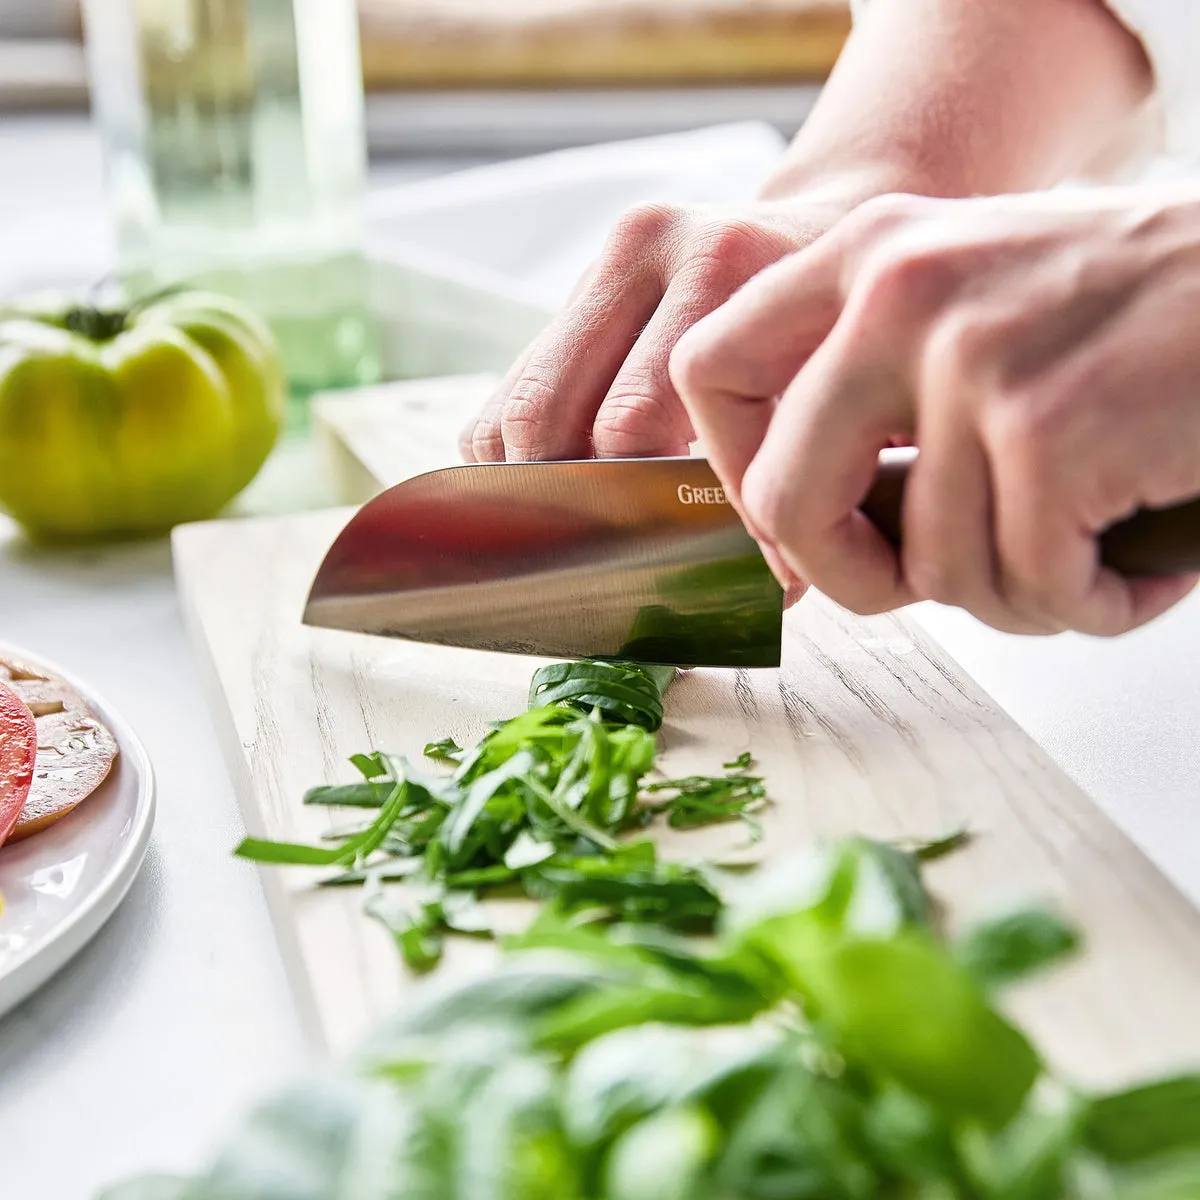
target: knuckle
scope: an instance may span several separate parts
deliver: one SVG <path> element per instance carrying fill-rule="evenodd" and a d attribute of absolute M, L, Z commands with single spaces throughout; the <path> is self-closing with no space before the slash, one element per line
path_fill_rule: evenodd
<path fill-rule="evenodd" d="M 903 315 L 918 316 L 937 310 L 956 285 L 960 273 L 952 252 L 926 248 L 904 247 L 889 247 L 874 256 L 864 269 L 862 288 L 862 302 L 867 311 L 884 316 Z"/>
<path fill-rule="evenodd" d="M 500 430 L 496 422 L 481 422 L 467 435 L 466 430 L 460 444 L 465 458 L 478 462 L 492 462 L 504 459 L 504 441 Z"/>
<path fill-rule="evenodd" d="M 621 457 L 646 453 L 660 448 L 673 438 L 679 424 L 677 411 L 678 401 L 673 394 L 665 395 L 661 389 L 641 388 L 631 381 L 629 390 L 615 392 L 606 397 L 593 424 L 593 442 L 597 455 L 604 457 Z"/>
<path fill-rule="evenodd" d="M 1021 561 L 1010 565 L 1001 575 L 1000 588 L 1006 607 L 1025 628 L 1034 633 L 1051 634 L 1065 630 L 1071 624 L 1061 616 L 1070 606 L 1056 588 L 1048 582 L 1052 564 L 1036 551 Z"/>
<path fill-rule="evenodd" d="M 548 424 L 548 416 L 555 406 L 556 392 L 550 382 L 528 375 L 515 384 L 502 410 L 499 431 L 501 442 L 505 445 L 521 448 L 528 448 L 536 442 Z"/>
<path fill-rule="evenodd" d="M 990 389 L 982 424 L 982 433 L 992 452 L 993 458 L 1010 465 L 1015 472 L 1026 477 L 1043 478 L 1049 474 L 1060 447 L 1071 438 L 1071 414 L 1068 405 L 1056 391 L 1026 384 L 1006 387 L 998 386 Z"/>
<path fill-rule="evenodd" d="M 703 224 L 691 239 L 684 273 L 739 283 L 769 263 L 781 257 L 793 248 L 787 238 L 779 231 L 749 220 L 724 219 Z"/>
<path fill-rule="evenodd" d="M 640 253 L 648 246 L 659 242 L 673 233 L 682 215 L 682 210 L 676 206 L 668 204 L 649 203 L 638 205 L 626 211 L 617 221 L 608 239 L 607 252 L 609 257 L 625 258 L 632 253 Z"/>
<path fill-rule="evenodd" d="M 903 193 L 886 193 L 866 200 L 853 209 L 841 222 L 843 233 L 853 241 L 873 239 L 923 214 L 930 203 L 914 195 Z"/>
<path fill-rule="evenodd" d="M 937 318 L 925 339 L 920 366 L 922 379 L 938 383 L 956 383 L 975 378 L 986 360 L 992 340 L 992 328 L 982 317 L 968 310 L 949 313 Z"/>

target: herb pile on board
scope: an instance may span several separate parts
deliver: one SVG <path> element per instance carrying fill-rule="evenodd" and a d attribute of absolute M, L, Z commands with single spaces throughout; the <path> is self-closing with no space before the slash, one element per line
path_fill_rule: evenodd
<path fill-rule="evenodd" d="M 660 861 L 653 842 L 635 835 L 658 820 L 680 829 L 739 819 L 757 836 L 754 813 L 766 803 L 766 791 L 747 754 L 724 765 L 723 775 L 652 781 L 657 756 L 655 735 L 663 719 L 663 695 L 675 669 L 585 660 L 545 666 L 532 677 L 528 711 L 497 725 L 469 752 L 446 740 L 426 745 L 425 756 L 451 768 L 449 772 L 378 752 L 353 758 L 363 782 L 309 790 L 304 802 L 350 810 L 375 810 L 375 818 L 336 831 L 326 847 L 245 839 L 237 853 L 255 861 L 341 868 L 323 886 L 364 885 L 366 912 L 389 926 L 408 966 L 425 970 L 439 962 L 447 932 L 490 937 L 491 925 L 479 897 L 507 889 L 551 904 L 560 915 L 587 913 L 593 921 L 652 923 L 683 932 L 711 933 L 722 903 L 716 874 L 703 865 Z M 404 890 L 386 889 L 386 883 L 403 878 L 408 885 Z"/>
<path fill-rule="evenodd" d="M 730 896 L 715 944 L 707 949 L 653 924 L 583 925 L 549 907 L 488 975 L 448 986 L 435 980 L 337 1076 L 325 1076 L 282 1094 L 252 1113 L 198 1178 L 150 1177 L 111 1190 L 103 1200 L 1191 1200 L 1200 1195 L 1200 1076 L 1182 1076 L 1107 1095 L 1086 1095 L 1051 1075 L 1038 1051 L 997 1005 L 1004 989 L 1077 951 L 1078 936 L 1050 912 L 1025 909 L 947 940 L 932 922 L 917 855 L 864 839 L 850 839 L 780 864 Z"/>

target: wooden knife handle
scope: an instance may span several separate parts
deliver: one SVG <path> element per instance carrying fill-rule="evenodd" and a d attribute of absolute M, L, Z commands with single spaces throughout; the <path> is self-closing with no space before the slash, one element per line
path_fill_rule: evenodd
<path fill-rule="evenodd" d="M 1109 527 L 1100 537 L 1101 557 L 1103 564 L 1128 576 L 1165 576 L 1200 571 L 1200 498 L 1169 508 L 1140 510 L 1131 517 Z M 860 507 L 893 545 L 899 547 L 902 540 L 902 515 L 904 488 L 914 456 L 881 461 L 875 483 Z"/>

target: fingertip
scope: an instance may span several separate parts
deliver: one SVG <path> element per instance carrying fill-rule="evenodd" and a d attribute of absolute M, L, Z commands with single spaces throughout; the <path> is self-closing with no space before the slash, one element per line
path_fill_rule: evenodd
<path fill-rule="evenodd" d="M 466 463 L 472 463 L 476 462 L 474 451 L 473 442 L 477 421 L 473 419 L 459 431 L 457 442 L 462 460 Z"/>
<path fill-rule="evenodd" d="M 796 587 L 801 587 L 805 586 L 778 551 L 771 545 L 763 542 L 760 547 L 763 556 L 776 580 L 785 593 Z"/>
<path fill-rule="evenodd" d="M 785 587 L 783 606 L 785 610 L 790 609 L 801 600 L 808 590 L 808 585 L 802 581 L 797 581 L 789 586 Z"/>
<path fill-rule="evenodd" d="M 670 352 L 667 362 L 667 373 L 672 385 L 681 398 L 685 400 L 699 380 L 698 359 L 704 352 L 703 327 L 710 317 L 702 317 L 684 331 Z"/>
<path fill-rule="evenodd" d="M 1180 602 L 1193 591 L 1200 580 L 1200 572 L 1186 575 L 1165 577 L 1139 577 L 1128 579 L 1127 583 L 1131 604 L 1131 622 L 1127 628 L 1132 629 L 1145 624 L 1164 614 Z"/>
<path fill-rule="evenodd" d="M 722 321 L 723 308 L 719 307 L 698 319 L 686 329 L 672 348 L 667 365 L 668 375 L 673 386 L 685 404 L 704 394 L 712 379 L 714 361 L 720 362 L 722 351 L 721 339 L 718 335 Z"/>
<path fill-rule="evenodd" d="M 917 598 L 906 583 L 897 553 L 868 518 L 856 511 L 818 535 L 808 534 L 799 555 L 790 546 L 780 546 L 780 552 L 793 581 L 788 590 L 803 580 L 842 607 L 860 615 L 873 615 L 893 611 L 914 603 Z"/>
<path fill-rule="evenodd" d="M 1098 638 L 1115 638 L 1135 630 L 1160 616 L 1182 600 L 1196 585 L 1198 575 L 1159 577 L 1140 576 L 1129 577 L 1104 567 L 1097 572 L 1088 592 L 1072 605 L 1062 607 L 1060 627 Z"/>

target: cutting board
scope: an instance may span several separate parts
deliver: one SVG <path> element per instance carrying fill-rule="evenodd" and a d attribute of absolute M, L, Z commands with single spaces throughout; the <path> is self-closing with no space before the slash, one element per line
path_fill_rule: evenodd
<path fill-rule="evenodd" d="M 762 853 L 782 856 L 820 836 L 859 832 L 883 838 L 925 838 L 966 824 L 976 836 L 966 849 L 930 867 L 930 881 L 955 926 L 1017 901 L 1051 902 L 1084 925 L 1089 951 L 1069 967 L 1012 993 L 1006 1002 L 1060 1069 L 1082 1084 L 1101 1085 L 1200 1062 L 1200 918 L 1154 867 L 1008 716 L 932 641 L 902 614 L 861 619 L 812 594 L 788 614 L 780 670 L 689 672 L 672 687 L 661 743 L 663 767 L 673 775 L 705 771 L 747 749 L 771 787 Z M 348 755 L 376 747 L 415 756 L 427 741 L 448 735 L 465 744 L 479 737 L 489 722 L 521 711 L 536 660 L 388 641 L 304 627 L 298 621 L 311 577 L 350 509 L 289 517 L 207 523 L 180 528 L 173 539 L 180 594 L 249 831 L 276 838 L 311 840 L 346 817 L 299 804 L 307 786 L 352 779 Z M 316 1044 L 342 1051 L 412 988 L 385 932 L 363 916 L 354 890 L 318 890 L 305 870 L 266 868 L 262 875 L 300 1011 Z M 457 425 L 491 383 L 478 377 L 324 403 L 318 415 L 336 452 L 354 457 L 361 436 L 358 485 L 365 489 L 450 461 Z M 724 828 L 673 834 L 663 840 L 667 854 L 719 853 L 741 834 Z M 494 952 L 485 943 L 455 943 L 442 971 L 483 970 Z"/>

